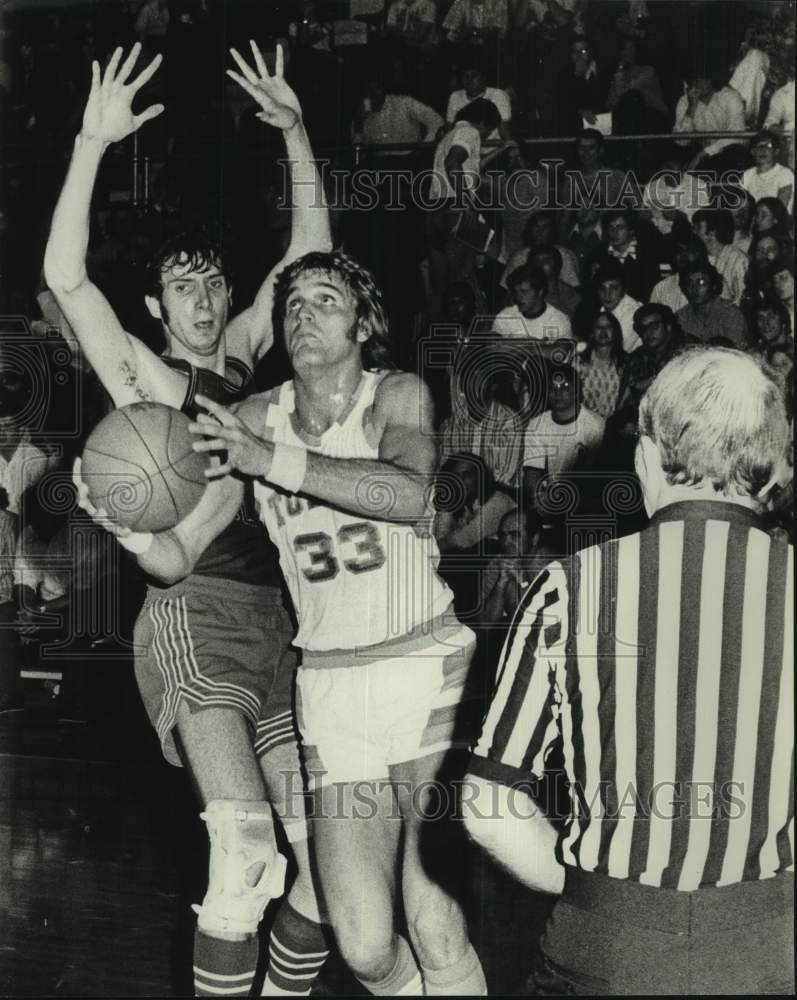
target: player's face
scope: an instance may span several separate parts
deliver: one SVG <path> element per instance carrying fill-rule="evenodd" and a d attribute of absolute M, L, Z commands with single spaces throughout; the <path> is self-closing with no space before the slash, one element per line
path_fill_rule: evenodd
<path fill-rule="evenodd" d="M 368 336 L 357 330 L 356 303 L 352 294 L 341 278 L 328 272 L 313 271 L 298 275 L 287 294 L 284 326 L 287 350 L 293 365 L 330 365 L 359 355 L 359 346 Z"/>
<path fill-rule="evenodd" d="M 183 345 L 190 353 L 201 356 L 210 356 L 216 352 L 222 334 L 226 326 L 229 304 L 229 291 L 226 278 L 217 265 L 212 265 L 201 271 L 191 270 L 188 265 L 178 263 L 162 271 L 163 291 L 160 306 L 162 319 L 169 335 Z"/>

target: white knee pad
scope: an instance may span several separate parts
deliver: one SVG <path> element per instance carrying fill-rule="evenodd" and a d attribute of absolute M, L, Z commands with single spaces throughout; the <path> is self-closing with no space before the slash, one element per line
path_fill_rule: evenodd
<path fill-rule="evenodd" d="M 214 799 L 200 816 L 207 824 L 210 842 L 209 882 L 206 895 L 201 905 L 193 905 L 200 929 L 212 936 L 214 932 L 254 934 L 270 899 L 280 896 L 284 892 L 286 859 L 275 850 L 271 814 L 269 803 Z M 253 879 L 260 864 L 264 866 L 259 878 Z"/>

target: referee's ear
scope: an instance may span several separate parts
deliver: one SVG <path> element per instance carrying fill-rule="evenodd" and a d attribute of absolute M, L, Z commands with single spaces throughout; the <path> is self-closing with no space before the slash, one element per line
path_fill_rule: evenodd
<path fill-rule="evenodd" d="M 650 518 L 658 508 L 665 480 L 658 446 L 647 435 L 641 435 L 637 444 L 635 455 L 635 470 L 641 485 L 644 503 L 647 514 Z"/>

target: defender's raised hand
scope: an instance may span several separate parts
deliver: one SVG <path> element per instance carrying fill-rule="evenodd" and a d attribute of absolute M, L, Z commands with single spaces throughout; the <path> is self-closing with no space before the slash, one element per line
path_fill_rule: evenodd
<path fill-rule="evenodd" d="M 240 69 L 241 73 L 228 69 L 226 73 L 251 95 L 263 109 L 256 115 L 259 119 L 284 131 L 291 129 L 301 119 L 301 107 L 297 96 L 285 81 L 283 76 L 284 60 L 282 47 L 278 44 L 276 48 L 276 59 L 275 74 L 270 74 L 256 42 L 249 40 L 252 51 L 257 73 L 251 68 L 234 47 L 230 49 L 231 54 Z"/>
<path fill-rule="evenodd" d="M 161 104 L 154 104 L 135 116 L 132 111 L 132 103 L 136 94 L 153 75 L 163 59 L 158 54 L 137 77 L 128 83 L 130 77 L 141 50 L 141 43 L 136 43 L 119 69 L 124 50 L 120 47 L 115 50 L 103 76 L 98 61 L 92 61 L 92 81 L 90 93 L 83 117 L 82 134 L 84 138 L 98 139 L 108 143 L 121 140 L 138 129 L 143 124 L 161 114 L 165 107 Z"/>

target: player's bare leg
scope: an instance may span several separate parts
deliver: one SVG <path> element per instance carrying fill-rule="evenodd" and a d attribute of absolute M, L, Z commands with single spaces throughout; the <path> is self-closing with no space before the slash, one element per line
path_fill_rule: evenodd
<path fill-rule="evenodd" d="M 270 932 L 268 968 L 261 996 L 285 995 L 307 996 L 329 953 L 330 934 L 319 905 L 316 874 L 309 844 L 304 790 L 296 743 L 276 745 L 259 759 L 268 797 L 283 827 L 297 866 L 297 873 L 285 900 L 281 903 Z"/>
<path fill-rule="evenodd" d="M 285 861 L 277 852 L 270 806 L 266 799 L 263 778 L 252 748 L 251 734 L 243 715 L 228 708 L 207 708 L 193 713 L 185 700 L 177 709 L 177 728 L 184 758 L 204 805 L 203 817 L 207 823 L 211 847 L 208 891 L 198 912 L 194 952 L 195 989 L 198 996 L 216 996 L 223 986 L 225 996 L 249 996 L 258 963 L 258 926 L 267 902 L 284 890 Z"/>
<path fill-rule="evenodd" d="M 441 773 L 445 752 L 391 766 L 390 771 L 403 821 L 402 889 L 405 914 L 412 944 L 421 967 L 426 995 L 450 995 L 463 996 L 486 995 L 486 984 L 480 962 L 469 940 L 465 918 L 459 904 L 444 886 L 434 878 L 435 862 L 440 871 L 440 843 L 435 843 L 436 829 L 443 830 L 442 824 L 424 820 L 428 800 L 434 795 L 431 786 Z M 450 809 L 451 801 L 442 785 L 439 799 L 443 813 Z M 433 800 L 428 811 L 434 816 L 438 802 Z M 418 789 L 426 790 L 423 795 L 415 794 Z"/>
<path fill-rule="evenodd" d="M 397 856 L 401 825 L 393 791 L 387 782 L 363 782 L 325 785 L 313 793 L 312 835 L 324 902 L 341 953 L 352 971 L 371 993 L 384 996 L 423 995 L 420 976 L 407 942 L 395 933 L 394 920 Z"/>

